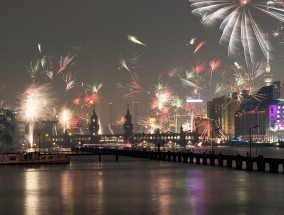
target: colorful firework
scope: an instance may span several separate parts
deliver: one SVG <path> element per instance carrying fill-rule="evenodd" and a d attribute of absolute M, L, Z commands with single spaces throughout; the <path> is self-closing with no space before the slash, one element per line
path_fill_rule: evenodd
<path fill-rule="evenodd" d="M 94 94 L 99 92 L 102 88 L 103 87 L 103 83 L 102 82 L 98 83 L 94 82 L 96 83 L 90 84 L 86 84 L 86 89 L 92 93 Z"/>

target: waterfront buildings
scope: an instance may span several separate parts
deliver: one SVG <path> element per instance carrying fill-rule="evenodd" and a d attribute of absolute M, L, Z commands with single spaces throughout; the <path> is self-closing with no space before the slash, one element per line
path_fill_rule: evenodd
<path fill-rule="evenodd" d="M 16 121 L 15 112 L 11 110 L 1 109 L 0 110 L 0 148 L 7 147 L 13 147 L 13 143 L 15 142 L 14 136 L 15 138 L 16 128 Z"/>
<path fill-rule="evenodd" d="M 214 97 L 212 101 L 207 102 L 207 117 L 211 122 L 215 129 L 218 127 L 221 130 L 225 137 L 225 139 L 230 139 L 234 137 L 235 133 L 235 129 L 234 116 L 239 107 L 239 103 L 238 102 L 235 94 L 230 94 L 228 95 L 227 95 L 215 98 Z"/>
<path fill-rule="evenodd" d="M 235 118 L 235 137 L 241 140 L 248 140 L 252 136 L 254 140 L 261 142 L 275 142 L 284 140 L 284 81 L 275 81 L 273 85 L 262 87 L 258 92 L 255 98 L 242 104 L 240 110 L 236 111 Z"/>

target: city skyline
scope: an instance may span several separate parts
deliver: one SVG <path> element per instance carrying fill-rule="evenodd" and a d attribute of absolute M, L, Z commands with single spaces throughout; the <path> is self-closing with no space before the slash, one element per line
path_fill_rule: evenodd
<path fill-rule="evenodd" d="M 3 28 L 0 38 L 2 74 L 0 98 L 15 106 L 19 103 L 19 98 L 27 86 L 34 82 L 39 85 L 47 82 L 52 83 L 56 96 L 57 104 L 70 106 L 75 98 L 82 95 L 83 89 L 88 85 L 103 83 L 100 93 L 101 100 L 96 103 L 99 115 L 104 117 L 102 124 L 107 124 L 110 118 L 109 103 L 112 103 L 112 117 L 114 121 L 120 114 L 124 115 L 128 104 L 139 101 L 139 114 L 146 116 L 150 114 L 151 100 L 155 92 L 155 85 L 162 84 L 171 86 L 172 97 L 176 95 L 185 102 L 195 87 L 181 87 L 181 78 L 185 83 L 185 72 L 190 70 L 198 64 L 205 65 L 206 78 L 202 81 L 207 81 L 206 89 L 195 95 L 207 101 L 214 96 L 213 92 L 213 86 L 217 81 L 214 74 L 210 76 L 209 62 L 213 60 L 220 60 L 221 65 L 216 76 L 222 76 L 225 71 L 228 76 L 233 75 L 232 67 L 235 61 L 227 56 L 227 47 L 218 45 L 220 32 L 216 30 L 206 29 L 201 23 L 199 18 L 191 13 L 192 9 L 188 1 L 140 1 L 90 1 L 85 2 L 65 1 L 60 2 L 54 1 L 45 2 L 31 1 L 27 3 L 12 1 L 1 3 L 1 24 Z M 58 70 L 54 71 L 54 78 L 52 82 L 41 74 L 33 80 L 27 70 L 27 66 L 34 64 L 44 56 L 55 57 L 57 63 L 63 58 L 67 56 L 72 58 L 73 65 L 61 74 Z M 274 46 L 272 53 L 271 67 L 275 80 L 280 80 L 283 66 L 283 45 L 279 45 L 283 36 L 279 38 L 272 37 L 273 33 L 280 24 L 277 20 L 262 20 L 264 27 L 271 24 L 269 31 L 271 41 Z M 128 90 L 134 76 L 142 88 L 140 92 L 126 99 L 118 90 L 126 86 Z M 66 90 L 66 84 L 68 78 L 76 83 L 70 90 Z M 146 46 L 130 41 L 131 35 L 143 42 Z M 130 68 L 123 67 L 122 60 L 126 60 Z M 172 70 L 174 75 L 178 75 L 179 79 L 169 75 Z M 130 59 L 137 59 L 134 63 L 130 64 Z M 190 44 L 191 39 L 195 39 L 194 43 Z M 198 82 L 200 88 L 205 88 Z M 70 70 L 72 75 L 67 75 Z"/>

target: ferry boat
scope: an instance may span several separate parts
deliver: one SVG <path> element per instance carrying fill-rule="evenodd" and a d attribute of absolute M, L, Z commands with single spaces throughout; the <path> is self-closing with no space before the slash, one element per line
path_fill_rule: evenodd
<path fill-rule="evenodd" d="M 0 153 L 0 165 L 7 164 L 62 164 L 66 163 L 65 164 L 70 162 L 70 158 L 71 157 L 66 154 L 60 153 L 50 154 L 52 153 L 29 152 L 21 152 L 19 153 Z"/>

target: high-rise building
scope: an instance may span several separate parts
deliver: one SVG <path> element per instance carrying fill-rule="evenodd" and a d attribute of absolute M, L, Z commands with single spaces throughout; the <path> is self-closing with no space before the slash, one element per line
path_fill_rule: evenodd
<path fill-rule="evenodd" d="M 219 128 L 221 129 L 223 134 L 225 135 L 227 139 L 233 138 L 235 134 L 235 130 L 234 115 L 237 110 L 238 110 L 239 106 L 239 104 L 235 95 L 236 94 L 231 94 L 223 96 L 217 98 L 213 98 L 213 100 L 208 102 L 207 103 L 207 118 L 213 123 L 216 125 L 217 122 Z"/>
<path fill-rule="evenodd" d="M 267 62 L 265 72 L 263 76 L 263 80 L 264 80 L 266 86 L 271 86 L 272 84 L 273 78 L 273 74 L 271 72 L 270 62 L 269 53 L 268 44 L 268 40 L 267 42 Z"/>

